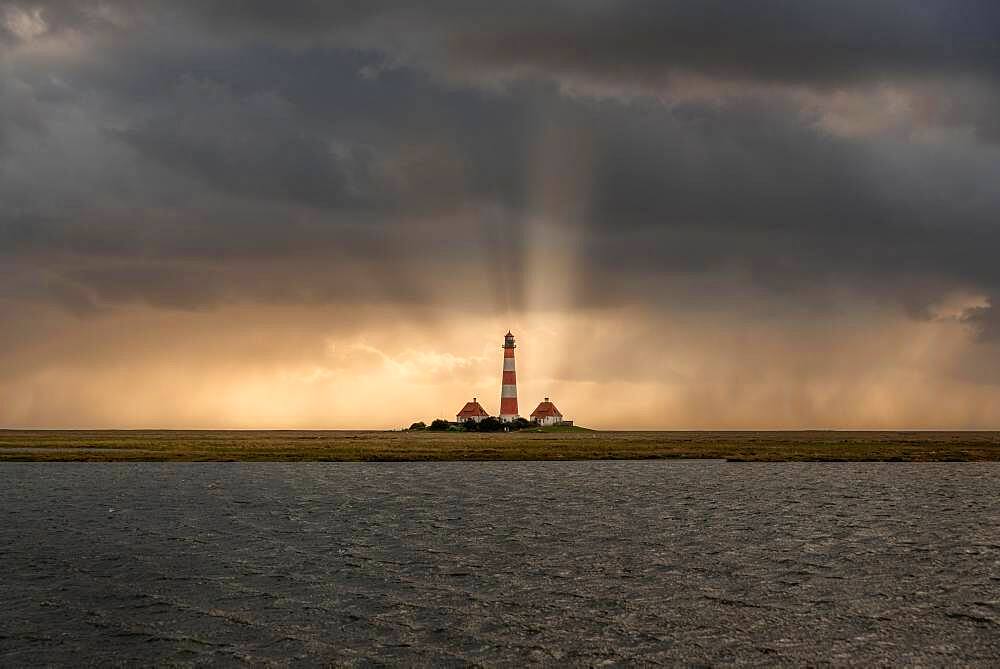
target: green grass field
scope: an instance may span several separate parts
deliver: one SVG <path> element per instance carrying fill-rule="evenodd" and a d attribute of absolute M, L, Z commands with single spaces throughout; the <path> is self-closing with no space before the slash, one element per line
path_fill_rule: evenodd
<path fill-rule="evenodd" d="M 1000 432 L 604 432 L 580 430 L 482 434 L 464 433 L 350 431 L 17 431 L 0 431 L 0 461 L 90 461 L 99 462 L 162 461 L 405 461 L 638 459 L 709 458 L 739 461 L 1000 461 Z"/>

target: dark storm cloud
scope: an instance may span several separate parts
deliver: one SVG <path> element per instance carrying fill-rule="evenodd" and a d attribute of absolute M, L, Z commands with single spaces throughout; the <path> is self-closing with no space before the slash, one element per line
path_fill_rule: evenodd
<path fill-rule="evenodd" d="M 506 99 L 488 99 L 477 91 L 437 91 L 412 71 L 391 72 L 374 81 L 358 74 L 374 58 L 337 50 L 310 51 L 303 55 L 253 47 L 235 55 L 210 51 L 156 71 L 121 67 L 114 75 L 86 70 L 74 75 L 84 85 L 106 84 L 124 109 L 143 99 L 135 114 L 142 121 L 130 121 L 114 133 L 144 155 L 227 191 L 253 197 L 269 197 L 312 206 L 414 213 L 455 206 L 461 189 L 513 198 L 512 184 L 523 161 L 517 152 L 524 139 L 524 103 Z M 133 53 L 141 63 L 149 56 L 139 47 Z"/>
<path fill-rule="evenodd" d="M 835 84 L 895 75 L 923 77 L 932 72 L 995 75 L 1000 71 L 995 44 L 1000 32 L 1000 8 L 984 0 L 915 3 L 907 0 L 750 0 L 738 3 L 716 0 L 695 3 L 650 0 L 646 2 L 601 4 L 595 11 L 552 18 L 548 24 L 537 25 L 532 19 L 496 31 L 496 35 L 460 37 L 455 46 L 465 54 L 480 54 L 485 62 L 538 67 L 542 72 L 563 69 L 629 77 L 674 68 L 727 78 L 814 84 Z"/>
<path fill-rule="evenodd" d="M 364 207 L 388 199 L 389 193 L 381 192 L 374 170 L 374 157 L 362 146 L 338 145 L 334 139 L 304 132 L 298 113 L 283 99 L 275 95 L 262 94 L 236 98 L 226 86 L 186 79 L 179 84 L 168 108 L 156 112 L 142 123 L 117 132 L 119 137 L 140 152 L 172 168 L 236 194 L 284 200 L 320 207 Z"/>
<path fill-rule="evenodd" d="M 383 52 L 387 65 L 410 64 L 465 83 L 508 82 L 522 78 L 559 82 L 575 90 L 629 96 L 641 92 L 667 101 L 699 96 L 745 96 L 746 86 L 790 92 L 811 91 L 822 95 L 885 84 L 915 86 L 914 121 L 934 125 L 970 125 L 988 139 L 999 139 L 1000 100 L 996 93 L 1000 71 L 1000 8 L 988 0 L 913 2 L 906 0 L 750 0 L 738 3 L 715 0 L 700 2 L 646 0 L 626 3 L 597 0 L 593 2 L 511 3 L 439 3 L 415 12 L 409 3 L 390 2 L 330 5 L 303 3 L 279 10 L 269 3 L 210 2 L 185 5 L 189 19 L 231 39 L 278 42 L 295 45 L 340 44 Z"/>
<path fill-rule="evenodd" d="M 438 50 L 462 67 L 477 62 L 490 66 L 535 68 L 542 77 L 565 71 L 629 78 L 675 69 L 728 78 L 815 84 L 835 84 L 896 75 L 923 77 L 931 73 L 996 76 L 1000 73 L 997 42 L 1000 35 L 1000 7 L 988 0 L 945 0 L 917 3 L 907 0 L 748 0 L 738 3 L 725 1 L 642 0 L 637 2 L 469 3 L 445 2 L 417 12 L 404 2 L 344 3 L 302 3 L 279 7 L 269 2 L 200 2 L 187 4 L 188 10 L 218 30 L 251 29 L 262 36 L 340 34 L 347 30 L 370 30 L 379 47 L 426 49 L 425 55 Z M 401 35 L 384 35 L 404 21 L 428 43 Z"/>
<path fill-rule="evenodd" d="M 369 40 L 376 49 L 413 51 L 406 55 L 451 54 L 461 59 L 478 58 L 485 64 L 530 66 L 545 76 L 561 70 L 604 73 L 626 78 L 667 68 L 694 71 L 716 76 L 794 82 L 842 82 L 896 75 L 923 77 L 931 73 L 996 76 L 1000 71 L 996 48 L 1000 30 L 1000 8 L 989 0 L 937 0 L 919 3 L 908 0 L 747 0 L 743 2 L 666 0 L 553 2 L 439 2 L 417 10 L 412 3 L 395 0 L 332 3 L 307 1 L 278 4 L 264 0 L 114 1 L 65 3 L 48 0 L 17 0 L 3 5 L 31 12 L 37 8 L 53 29 L 95 29 L 132 20 L 143 26 L 158 20 L 185 20 L 221 36 L 238 37 L 265 42 L 284 39 L 308 45 L 330 38 Z"/>
<path fill-rule="evenodd" d="M 41 122 L 38 116 L 38 108 L 35 90 L 21 82 L 8 78 L 0 77 L 0 153 L 5 147 L 6 141 L 12 131 L 17 130 L 36 132 L 41 129 Z"/>
<path fill-rule="evenodd" d="M 64 39 L 78 50 L 69 56 L 19 57 L 0 71 L 0 146 L 18 146 L 0 209 L 0 252 L 33 257 L 59 278 L 63 296 L 79 290 L 101 303 L 142 301 L 171 306 L 306 295 L 345 299 L 338 267 L 369 271 L 359 290 L 387 292 L 393 299 L 424 300 L 425 291 L 398 289 L 452 264 L 516 264 L 517 237 L 530 234 L 533 180 L 558 180 L 559 174 L 538 173 L 533 149 L 547 126 L 574 129 L 546 150 L 571 153 L 578 142 L 592 148 L 586 186 L 567 195 L 586 201 L 557 207 L 582 234 L 581 252 L 594 272 L 578 279 L 580 304 L 628 299 L 657 304 L 665 277 L 737 269 L 768 290 L 849 284 L 893 296 L 917 315 L 953 287 L 1000 295 L 1000 275 L 988 252 L 1000 243 L 996 229 L 998 160 L 990 146 L 961 137 L 924 145 L 879 132 L 838 135 L 823 127 L 826 98 L 812 106 L 732 92 L 733 82 L 793 91 L 854 92 L 864 98 L 879 82 L 909 87 L 920 104 L 910 114 L 949 128 L 972 124 L 987 138 L 996 132 L 1000 12 L 992 2 L 818 1 L 674 2 L 437 3 L 424 10 L 402 2 L 0 2 L 5 47 L 13 54 L 40 39 Z M 698 76 L 737 100 L 723 106 L 679 91 L 671 75 Z M 291 263 L 261 283 L 228 266 L 245 257 Z M 333 267 L 302 280 L 290 258 L 327 254 Z M 562 95 L 566 83 L 600 86 L 627 103 Z M 98 173 L 72 177 L 41 157 L 48 149 Z M 99 138 L 77 148 L 63 136 L 88 123 Z M 213 271 L 182 272 L 183 262 L 219 257 Z M 971 81 L 961 97 L 949 96 L 948 79 Z M 114 260 L 115 270 L 94 270 L 92 259 Z M 142 271 L 130 264 L 137 256 L 158 263 Z M 878 104 L 854 115 L 883 114 Z M 650 96 L 633 100 L 630 85 Z"/>

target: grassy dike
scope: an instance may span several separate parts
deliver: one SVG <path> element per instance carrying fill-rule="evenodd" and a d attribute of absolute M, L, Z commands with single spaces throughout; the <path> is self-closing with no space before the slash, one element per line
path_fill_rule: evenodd
<path fill-rule="evenodd" d="M 453 433 L 382 431 L 0 431 L 0 461 L 136 462 L 141 461 L 436 461 L 644 459 L 676 459 L 709 458 L 743 462 L 764 461 L 898 461 L 921 462 L 968 461 L 1000 461 L 1000 432 L 600 432 L 581 429 L 571 430 L 528 430 L 517 433 Z"/>

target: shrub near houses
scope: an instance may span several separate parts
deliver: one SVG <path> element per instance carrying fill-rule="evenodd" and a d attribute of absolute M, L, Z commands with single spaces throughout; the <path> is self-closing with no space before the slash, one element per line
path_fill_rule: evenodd
<path fill-rule="evenodd" d="M 530 427 L 534 424 L 529 421 L 520 417 L 512 421 L 504 422 L 495 417 L 489 417 L 477 422 L 470 419 L 463 423 L 464 429 L 469 432 L 496 432 L 505 430 L 516 431 Z"/>

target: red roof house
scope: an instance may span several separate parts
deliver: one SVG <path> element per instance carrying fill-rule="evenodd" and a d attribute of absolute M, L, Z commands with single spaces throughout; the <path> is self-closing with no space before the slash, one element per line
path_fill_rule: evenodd
<path fill-rule="evenodd" d="M 563 416 L 547 396 L 530 415 L 531 419 L 542 425 L 551 425 L 563 422 Z"/>
<path fill-rule="evenodd" d="M 462 423 L 470 419 L 478 422 L 489 416 L 489 415 L 478 402 L 476 397 L 471 402 L 467 402 L 462 409 L 456 416 L 456 422 Z"/>

